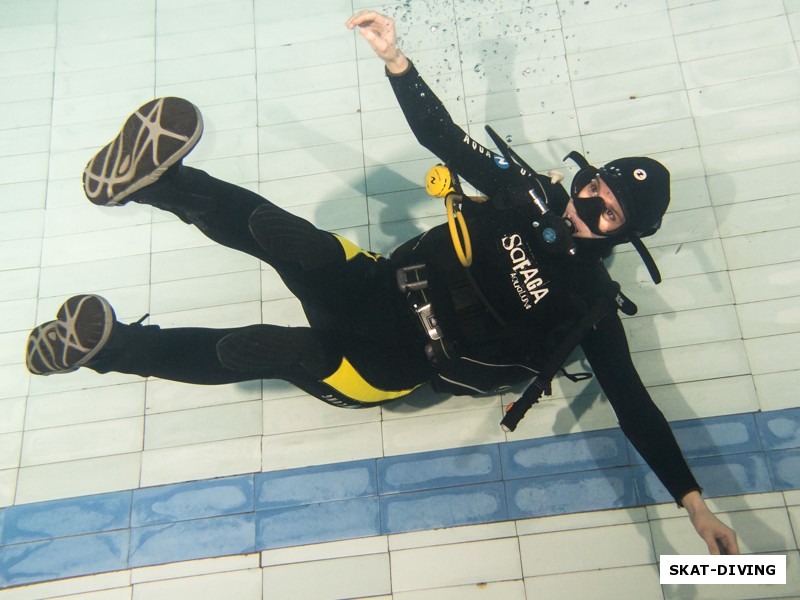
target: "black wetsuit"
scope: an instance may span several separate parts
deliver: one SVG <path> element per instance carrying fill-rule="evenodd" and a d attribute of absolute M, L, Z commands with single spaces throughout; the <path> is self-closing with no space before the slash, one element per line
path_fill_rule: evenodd
<path fill-rule="evenodd" d="M 485 205 L 464 207 L 476 256 L 471 272 L 475 285 L 462 278 L 445 224 L 405 244 L 387 258 L 366 251 L 287 212 L 258 195 L 180 164 L 170 169 L 158 182 L 138 192 L 132 199 L 169 210 L 221 244 L 246 252 L 272 265 L 303 306 L 310 328 L 263 325 L 229 329 L 181 328 L 117 324 L 108 346 L 86 366 L 100 372 L 116 371 L 201 384 L 220 384 L 266 378 L 283 379 L 332 404 L 347 407 L 369 406 L 401 396 L 430 381 L 439 391 L 467 394 L 496 390 L 531 378 L 563 335 L 574 327 L 597 299 L 608 300 L 608 276 L 599 259 L 543 255 L 526 237 L 531 208 L 508 195 L 509 174 L 499 157 L 469 138 L 452 120 L 442 105 L 412 66 L 407 73 L 389 79 L 417 139 L 492 200 Z M 633 366 L 620 318 L 612 309 L 583 336 L 580 344 L 626 435 L 676 500 L 697 486 L 665 419 L 651 399 Z M 430 295 L 447 339 L 458 347 L 452 359 L 434 366 L 423 351 L 428 340 L 396 281 L 396 269 L 418 261 L 425 258 Z M 559 185 L 545 188 L 554 209 L 561 211 L 568 197 Z M 475 302 L 474 287 L 482 291 L 486 302 Z"/>

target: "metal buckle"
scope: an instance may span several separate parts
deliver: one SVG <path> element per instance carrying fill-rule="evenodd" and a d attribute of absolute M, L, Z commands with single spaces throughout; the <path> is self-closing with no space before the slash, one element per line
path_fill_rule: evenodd
<path fill-rule="evenodd" d="M 411 291 L 415 291 L 422 290 L 428 287 L 428 280 L 419 278 L 419 272 L 426 267 L 424 264 L 417 264 L 399 268 L 396 272 L 397 285 L 400 291 L 407 293 Z M 417 277 L 415 281 L 409 281 L 409 274 L 414 273 Z"/>
<path fill-rule="evenodd" d="M 421 306 L 414 303 L 413 308 L 419 318 L 428 337 L 433 341 L 441 339 L 444 335 L 438 325 L 438 322 L 432 310 L 430 302 Z"/>
<path fill-rule="evenodd" d="M 411 307 L 417 315 L 428 338 L 433 341 L 442 339 L 443 335 L 431 305 L 421 291 L 428 287 L 428 280 L 421 278 L 421 271 L 425 268 L 425 264 L 416 264 L 400 268 L 396 271 L 397 285 L 400 291 L 410 295 Z M 413 275 L 416 279 L 409 281 L 409 277 Z"/>

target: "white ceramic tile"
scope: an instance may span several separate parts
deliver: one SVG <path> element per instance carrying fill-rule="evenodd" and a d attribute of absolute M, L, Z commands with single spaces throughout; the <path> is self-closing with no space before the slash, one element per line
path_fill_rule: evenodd
<path fill-rule="evenodd" d="M 198 600 L 214 600 L 229 596 L 235 589 L 235 597 L 244 600 L 262 600 L 261 572 L 259 568 L 223 573 L 204 575 L 154 582 L 134 583 L 133 600 L 166 600 L 178 598 L 194 598 Z"/>
<path fill-rule="evenodd" d="M 796 298 L 784 298 L 775 300 L 739 305 L 737 309 L 742 328 L 742 333 L 744 338 L 783 334 L 795 332 L 800 328 L 800 309 Z"/>
<path fill-rule="evenodd" d="M 706 116 L 732 110 L 764 105 L 796 99 L 800 93 L 800 75 L 795 71 L 780 73 L 751 79 L 737 80 L 726 83 L 689 90 L 688 95 L 693 114 L 699 117 Z"/>
<path fill-rule="evenodd" d="M 198 106 L 203 106 L 204 115 L 209 105 L 220 104 L 235 104 L 245 100 L 256 99 L 256 81 L 252 75 L 246 74 L 216 80 L 188 82 L 177 84 L 163 84 L 158 86 L 155 95 L 169 95 L 183 97 L 189 99 Z M 242 122 L 240 126 L 247 125 Z"/>
<path fill-rule="evenodd" d="M 20 455 L 22 444 L 22 431 L 0 434 L 0 470 L 6 470 L 16 468 L 20 465 Z"/>
<path fill-rule="evenodd" d="M 270 471 L 357 460 L 382 456 L 383 452 L 381 429 L 379 422 L 372 422 L 284 434 L 263 436 L 263 471 Z"/>
<path fill-rule="evenodd" d="M 504 435 L 498 424 L 503 412 L 496 399 L 492 405 L 485 408 L 388 421 L 383 423 L 385 455 L 394 455 L 456 447 L 461 447 L 504 441 Z"/>
<path fill-rule="evenodd" d="M 351 142 L 330 144 L 292 150 L 287 150 L 261 155 L 259 160 L 260 172 L 266 178 L 289 177 L 297 177 L 358 168 L 364 164 L 361 140 Z"/>
<path fill-rule="evenodd" d="M 132 587 L 125 587 L 123 588 L 118 588 L 85 593 L 77 595 L 65 596 L 60 596 L 65 600 L 131 600 L 133 591 Z"/>
<path fill-rule="evenodd" d="M 89 257 L 102 256 L 107 259 L 146 254 L 150 253 L 150 225 L 110 229 L 98 232 L 45 238 L 42 247 L 42 267 L 50 267 L 70 264 L 81 263 Z"/>
<path fill-rule="evenodd" d="M 791 35 L 785 15 L 779 15 L 774 17 L 750 20 L 743 23 L 676 36 L 675 41 L 680 60 L 686 62 L 711 56 L 716 56 L 779 44 L 791 42 Z M 780 3 L 772 2 L 773 6 Z"/>
<path fill-rule="evenodd" d="M 14 468 L 8 470 L 0 471 L 0 507 L 6 507 L 14 504 L 14 500 L 18 474 L 18 469 Z"/>
<path fill-rule="evenodd" d="M 781 162 L 788 156 L 794 156 L 793 151 L 800 142 L 800 131 L 789 131 L 773 135 L 711 145 L 702 147 L 703 161 L 709 174 L 722 173 L 744 168 L 751 168 L 769 165 Z"/>
<path fill-rule="evenodd" d="M 351 114 L 356 114 L 360 107 L 358 89 L 354 86 L 320 92 L 314 92 L 298 95 L 288 95 L 277 98 L 259 100 L 258 105 L 259 125 L 271 125 L 283 123 Z"/>
<path fill-rule="evenodd" d="M 198 61 L 196 57 L 181 58 L 168 60 L 161 60 L 156 75 L 156 86 L 161 86 L 234 77 L 253 73 L 255 65 L 255 54 L 253 49 L 247 49 L 216 54 L 204 55 L 202 61 Z"/>
<path fill-rule="evenodd" d="M 489 540 L 444 546 L 395 551 L 391 553 L 392 589 L 397 592 L 462 585 L 493 581 L 515 580 L 521 578 L 520 550 L 516 539 Z"/>
<path fill-rule="evenodd" d="M 312 430 L 328 427 L 337 427 L 381 421 L 381 410 L 377 407 L 354 410 L 346 410 L 329 405 L 314 397 L 304 394 L 295 397 L 271 399 L 264 402 L 263 413 L 263 433 L 268 436 L 278 434 Z"/>
<path fill-rule="evenodd" d="M 782 371 L 792 371 L 800 368 L 800 361 L 795 351 L 800 340 L 800 334 L 794 333 L 744 340 L 748 358 L 753 374 L 774 373 Z"/>
<path fill-rule="evenodd" d="M 797 408 L 796 386 L 800 383 L 800 370 L 789 371 L 764 374 L 754 376 L 754 381 L 759 397 L 759 405 L 762 410 L 775 410 Z"/>
<path fill-rule="evenodd" d="M 173 312 L 180 310 L 208 307 L 224 304 L 245 302 L 260 299 L 260 282 L 257 271 L 249 270 L 244 272 L 198 277 L 184 280 L 155 283 L 151 285 L 152 295 L 151 306 L 154 313 Z"/>
<path fill-rule="evenodd" d="M 608 597 L 609 590 L 613 590 L 613 598 L 635 600 L 661 600 L 663 596 L 659 582 L 659 571 L 656 565 L 637 566 L 533 577 L 525 579 L 525 590 L 529 597 L 545 599 L 554 599 L 570 597 L 579 597 L 583 599 L 591 599 L 602 600 Z"/>
<path fill-rule="evenodd" d="M 254 47 L 252 24 L 246 24 L 227 26 L 220 22 L 219 27 L 214 29 L 214 34 L 210 36 L 207 30 L 195 30 L 179 33 L 161 33 L 159 23 L 159 34 L 156 52 L 158 61 L 192 57 L 204 59 L 207 55 L 220 53 L 233 52 L 251 49 Z M 191 13 L 184 12 L 184 16 Z"/>
<path fill-rule="evenodd" d="M 147 389 L 146 409 L 148 414 L 178 411 L 209 406 L 219 406 L 230 403 L 238 403 L 256 399 L 261 397 L 261 382 L 257 381 L 235 384 L 210 386 L 192 385 L 153 378 L 148 380 L 146 385 Z"/>
<path fill-rule="evenodd" d="M 748 202 L 740 202 L 715 207 L 714 211 L 721 236 L 726 237 L 797 227 L 800 223 L 800 210 L 796 209 L 798 194 Z"/>
<path fill-rule="evenodd" d="M 259 553 L 242 555 L 227 556 L 145 567 L 135 568 L 130 571 L 131 581 L 134 584 L 195 576 L 259 568 Z"/>
<path fill-rule="evenodd" d="M 82 2 L 66 2 L 59 9 L 58 19 L 60 23 L 66 22 L 85 21 L 87 13 L 99 19 L 118 17 L 130 17 L 141 13 L 152 14 L 155 9 L 155 0 L 146 0 L 132 4 L 125 2 L 107 2 L 103 0 L 86 0 Z"/>
<path fill-rule="evenodd" d="M 78 293 L 87 293 L 101 290 L 142 285 L 147 284 L 149 277 L 149 254 L 106 260 L 100 260 L 45 268 L 41 269 L 40 288 L 40 295 L 46 297 L 53 296 L 66 297 Z"/>
<path fill-rule="evenodd" d="M 96 106 L 96 102 L 91 100 L 93 96 L 110 97 L 115 99 L 106 103 L 106 111 L 113 106 L 107 106 L 113 102 L 114 113 L 109 116 L 117 118 L 115 124 L 122 125 L 120 109 L 133 109 L 142 98 L 143 90 L 152 90 L 155 76 L 155 67 L 153 63 L 145 62 L 127 66 L 124 70 L 115 66 L 72 72 L 58 72 L 54 82 L 54 96 L 59 99 L 80 98 L 91 106 Z M 85 115 L 72 103 L 62 102 L 58 102 L 59 111 L 65 111 L 63 115 L 59 112 L 59 123 L 66 124 Z M 74 128 L 78 133 L 87 134 L 95 129 L 80 121 L 80 127 Z M 67 117 L 66 122 L 62 123 L 62 116 Z M 54 149 L 64 149 L 57 144 Z M 98 112 L 98 117 L 107 113 Z M 131 98 L 131 102 L 127 102 L 127 98 Z"/>
<path fill-rule="evenodd" d="M 83 19 L 68 21 L 63 20 L 59 23 L 57 43 L 59 47 L 78 46 L 97 43 L 112 42 L 116 40 L 155 36 L 155 20 L 152 15 L 144 11 L 137 14 L 130 14 L 119 16 L 111 16 L 96 19 L 97 15 L 85 14 Z"/>
<path fill-rule="evenodd" d="M 43 118 L 40 123 L 23 124 L 14 111 L 16 103 L 13 105 L 5 104 L 9 109 L 9 113 L 4 114 L 4 118 L 14 125 L 12 129 L 0 130 L 0 156 L 6 156 L 14 154 L 27 154 L 47 151 L 49 147 L 50 131 L 50 116 Z M 25 101 L 24 105 L 29 105 L 32 101 Z"/>
<path fill-rule="evenodd" d="M 626 319 L 625 327 L 630 347 L 633 352 L 719 341 L 737 339 L 741 337 L 737 312 L 732 306 L 710 308 Z"/>
<path fill-rule="evenodd" d="M 141 479 L 141 487 L 150 486 L 256 472 L 261 469 L 261 437 L 259 436 L 169 448 L 146 450 L 141 455 L 142 470 Z"/>
<path fill-rule="evenodd" d="M 54 53 L 52 48 L 42 48 L 39 49 L 0 53 L 0 77 L 8 77 L 34 74 L 53 73 L 54 65 Z"/>
<path fill-rule="evenodd" d="M 216 306 L 166 313 L 152 313 L 148 323 L 158 325 L 163 328 L 180 327 L 225 328 L 243 327 L 261 322 L 261 303 L 257 301 L 252 301 L 233 304 L 223 304 Z"/>
<path fill-rule="evenodd" d="M 742 342 L 737 340 L 701 344 L 658 351 L 647 351 L 633 354 L 634 362 L 646 385 L 657 385 L 674 382 L 698 380 L 739 375 L 749 372 L 748 362 Z"/>
<path fill-rule="evenodd" d="M 774 46 L 697 60 L 682 64 L 686 88 L 690 89 L 717 84 L 749 79 L 766 75 L 786 72 L 796 70 L 798 65 L 798 59 L 793 44 L 783 44 Z"/>
<path fill-rule="evenodd" d="M 514 521 L 506 521 L 504 522 L 446 528 L 427 531 L 419 531 L 390 535 L 388 539 L 391 552 L 437 546 L 453 546 L 459 544 L 516 537 L 517 533 Z"/>
<path fill-rule="evenodd" d="M 41 48 L 54 48 L 56 39 L 56 30 L 55 23 L 45 23 L 16 27 L 9 27 L 5 21 L 3 27 L 3 35 L 0 41 L 0 52 L 17 51 Z"/>
<path fill-rule="evenodd" d="M 703 144 L 711 144 L 775 134 L 785 131 L 787 124 L 798 121 L 799 113 L 796 99 L 785 103 L 745 108 L 739 110 L 716 114 L 712 116 L 697 119 L 698 137 Z"/>
<path fill-rule="evenodd" d="M 56 69 L 60 71 L 77 71 L 96 68 L 117 66 L 121 67 L 142 62 L 152 61 L 154 57 L 154 46 L 152 37 L 142 37 L 124 40 L 111 39 L 113 40 L 96 44 L 57 48 L 55 62 Z"/>
<path fill-rule="evenodd" d="M 243 271 L 256 270 L 260 268 L 258 259 L 237 251 L 217 245 L 204 247 L 160 252 L 152 254 L 151 280 L 153 283 L 178 280 Z"/>
<path fill-rule="evenodd" d="M 379 554 L 388 554 L 389 549 L 386 535 L 377 537 L 363 538 L 322 543 L 304 546 L 297 546 L 265 551 L 261 553 L 261 565 L 264 567 L 284 565 L 313 561 L 323 561 L 331 559 Z"/>
<path fill-rule="evenodd" d="M 358 84 L 357 72 L 353 62 L 347 62 L 299 67 L 286 71 L 277 71 L 261 74 L 258 81 L 259 97 L 265 99 L 273 99 L 285 97 L 290 89 L 292 96 L 323 92 L 329 90 L 352 87 Z"/>
<path fill-rule="evenodd" d="M 141 453 L 133 453 L 26 467 L 20 468 L 16 494 L 16 503 L 21 504 L 64 498 L 97 494 L 137 488 L 140 480 Z"/>
<path fill-rule="evenodd" d="M 755 302 L 770 299 L 786 298 L 800 295 L 800 272 L 798 272 L 797 263 L 793 262 L 739 270 L 731 272 L 731 282 L 736 299 L 738 303 Z"/>
<path fill-rule="evenodd" d="M 784 495 L 786 506 L 795 506 L 800 504 L 800 491 L 792 490 L 783 492 L 783 497 Z"/>
<path fill-rule="evenodd" d="M 256 0 L 254 3 L 254 18 L 255 22 L 267 22 L 282 19 L 289 19 L 299 14 L 308 15 L 312 15 L 324 12 L 340 12 L 349 16 L 348 11 L 351 11 L 351 0 L 309 0 L 303 3 L 299 6 L 283 5 L 283 4 L 276 5 L 268 0 Z"/>
<path fill-rule="evenodd" d="M 26 395 L 29 391 L 29 382 L 30 376 L 25 368 L 21 363 L 0 366 L 0 393 L 0 397 L 8 398 Z"/>
<path fill-rule="evenodd" d="M 10 270 L 22 269 L 32 267 L 38 267 L 41 260 L 41 240 L 34 238 L 30 238 L 22 240 L 13 240 L 0 242 L 0 259 L 4 268 Z"/>
<path fill-rule="evenodd" d="M 218 27 L 222 27 L 252 23 L 253 19 L 253 11 L 251 2 L 235 0 L 230 2 L 205 4 L 194 7 L 190 10 L 182 8 L 158 10 L 157 17 L 158 33 L 166 35 L 182 32 L 206 31 Z"/>
<path fill-rule="evenodd" d="M 0 422 L 0 433 L 6 433 L 22 431 L 25 417 L 26 407 L 26 397 L 18 397 L 16 398 L 7 398 L 0 400 L 0 413 L 3 413 L 3 418 Z"/>
<path fill-rule="evenodd" d="M 114 572 L 66 579 L 6 589 L 1 592 L 3 600 L 41 600 L 47 598 L 57 598 L 74 596 L 84 594 L 90 594 L 118 588 L 127 588 L 130 584 L 130 572 L 126 570 Z"/>
<path fill-rule="evenodd" d="M 782 3 L 778 0 L 768 0 L 755 4 L 747 0 L 727 0 L 724 4 L 726 10 L 720 10 L 723 4 L 720 0 L 710 2 L 690 2 L 688 6 L 675 7 L 670 13 L 673 30 L 674 34 L 678 34 L 722 27 L 736 23 L 741 23 L 783 13 Z"/>
<path fill-rule="evenodd" d="M 0 331 L 5 332 L 13 331 L 28 330 L 35 325 L 36 299 L 23 299 L 0 302 Z"/>
<path fill-rule="evenodd" d="M 1 203 L 0 210 L 6 216 L 14 211 L 44 208 L 45 203 L 47 182 L 43 179 L 33 181 L 29 181 L 6 184 L 0 184 L 0 192 L 3 196 L 3 202 Z"/>
<path fill-rule="evenodd" d="M 395 600 L 517 600 L 526 600 L 524 583 L 520 581 L 503 581 L 501 582 L 484 582 L 474 585 L 460 586 L 395 593 L 391 596 Z"/>
<path fill-rule="evenodd" d="M 240 439 L 261 434 L 261 400 L 253 401 L 148 415 L 144 439 L 144 449 L 148 450 L 232 439 Z"/>
<path fill-rule="evenodd" d="M 647 514 L 644 508 L 630 508 L 622 509 L 572 514 L 521 520 L 516 522 L 517 526 L 517 531 L 520 536 L 544 533 L 577 530 L 599 527 L 613 526 L 646 522 Z"/>
<path fill-rule="evenodd" d="M 727 261 L 731 269 L 742 269 L 750 267 L 764 266 L 775 263 L 800 261 L 800 250 L 794 242 L 797 238 L 800 228 L 787 229 L 727 238 L 722 241 Z"/>
<path fill-rule="evenodd" d="M 278 19 L 256 22 L 256 35 L 262 46 L 279 46 L 325 39 L 336 36 L 344 37 L 348 34 L 343 22 L 351 15 L 351 10 L 342 5 L 333 5 L 331 9 L 308 15 L 303 20 L 303 27 L 299 28 L 292 26 L 296 24 L 292 18 L 282 20 Z"/>
<path fill-rule="evenodd" d="M 320 600 L 328 598 L 349 598 L 368 597 L 391 593 L 392 587 L 388 553 L 386 553 L 276 566 L 268 566 L 263 569 L 263 586 L 267 596 L 304 598 L 310 600 Z M 323 580 L 325 585 L 319 585 Z"/>
<path fill-rule="evenodd" d="M 145 382 L 141 381 L 136 383 L 33 396 L 28 398 L 25 420 L 25 427 L 27 431 L 93 422 L 110 422 L 144 415 L 144 402 Z"/>
<path fill-rule="evenodd" d="M 729 512 L 716 512 L 718 518 L 736 531 L 739 548 L 742 553 L 759 553 L 776 552 L 796 548 L 789 516 L 785 507 Z M 651 522 L 652 536 L 656 554 L 704 554 L 708 552 L 705 542 L 698 536 L 687 517 L 664 519 Z"/>
<path fill-rule="evenodd" d="M 668 420 L 673 421 L 759 411 L 759 397 L 763 398 L 763 394 L 757 394 L 750 374 L 738 376 L 651 387 L 647 390 Z"/>
<path fill-rule="evenodd" d="M 26 431 L 23 442 L 21 461 L 22 467 L 93 458 L 103 456 L 112 456 L 141 451 L 144 422 L 142 416 L 124 419 L 120 419 Z"/>
<path fill-rule="evenodd" d="M 22 269 L 0 272 L 0 302 L 5 302 L 13 300 L 22 300 L 32 298 L 36 296 L 36 290 L 38 286 L 39 270 L 38 268 Z M 16 310 L 27 310 L 20 307 L 19 303 Z"/>
<path fill-rule="evenodd" d="M 571 55 L 570 62 L 570 78 L 576 80 L 666 65 L 676 62 L 677 58 L 673 40 L 668 37 L 663 37 L 585 52 L 578 52 Z"/>
<path fill-rule="evenodd" d="M 53 72 L 48 73 L 32 74 L 21 74 L 9 77 L 0 77 L 0 102 L 5 103 L 43 98 L 50 98 L 53 94 Z"/>
<path fill-rule="evenodd" d="M 635 523 L 569 531 L 520 536 L 519 541 L 524 573 L 526 577 L 628 566 L 645 565 L 655 562 L 648 525 L 644 523 Z"/>

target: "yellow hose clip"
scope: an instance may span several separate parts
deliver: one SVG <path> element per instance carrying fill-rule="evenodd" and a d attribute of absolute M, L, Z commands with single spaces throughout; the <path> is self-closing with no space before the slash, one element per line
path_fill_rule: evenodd
<path fill-rule="evenodd" d="M 456 193 L 453 183 L 453 178 L 449 169 L 443 165 L 436 165 L 431 168 L 426 176 L 426 190 L 431 196 L 445 199 L 445 203 L 450 234 L 455 252 L 461 264 L 465 267 L 469 267 L 472 263 L 472 247 L 466 222 L 458 206 L 465 198 Z"/>

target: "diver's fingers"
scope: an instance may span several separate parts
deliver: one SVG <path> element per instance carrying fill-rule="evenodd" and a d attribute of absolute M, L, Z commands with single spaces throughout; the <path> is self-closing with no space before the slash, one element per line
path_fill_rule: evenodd
<path fill-rule="evenodd" d="M 385 15 L 372 10 L 361 10 L 349 18 L 346 22 L 346 27 L 349 29 L 353 29 L 358 26 L 364 27 L 376 24 L 385 25 L 387 21 L 393 23 L 393 20 Z"/>

